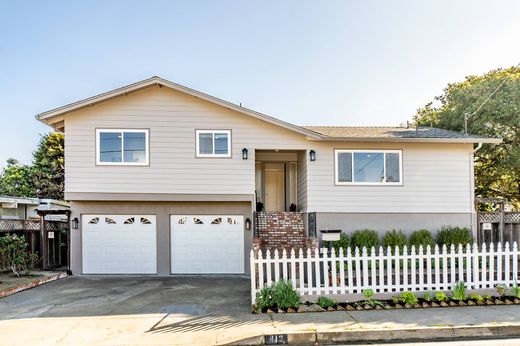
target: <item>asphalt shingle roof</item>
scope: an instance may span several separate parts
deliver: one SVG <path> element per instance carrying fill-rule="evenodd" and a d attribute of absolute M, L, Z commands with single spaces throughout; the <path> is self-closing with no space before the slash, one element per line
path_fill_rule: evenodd
<path fill-rule="evenodd" d="M 302 126 L 305 128 L 318 133 L 324 136 L 339 138 L 425 138 L 429 138 L 434 139 L 438 138 L 453 139 L 482 139 L 486 137 L 475 135 L 466 135 L 460 132 L 452 131 L 443 129 L 427 127 L 374 127 L 338 126 Z"/>

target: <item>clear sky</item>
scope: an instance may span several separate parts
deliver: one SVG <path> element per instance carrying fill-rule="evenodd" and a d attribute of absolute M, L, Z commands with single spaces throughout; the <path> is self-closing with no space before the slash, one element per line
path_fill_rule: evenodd
<path fill-rule="evenodd" d="M 465 75 L 482 73 L 494 68 L 515 65 L 520 62 L 520 0 L 459 1 L 232 1 L 16 1 L 0 0 L 0 122 L 1 126 L 0 163 L 12 156 L 28 164 L 40 134 L 50 130 L 33 118 L 35 114 L 105 91 L 156 75 L 293 123 L 305 125 L 399 125 L 412 117 L 417 109 L 441 93 L 447 83 L 461 80 Z"/>

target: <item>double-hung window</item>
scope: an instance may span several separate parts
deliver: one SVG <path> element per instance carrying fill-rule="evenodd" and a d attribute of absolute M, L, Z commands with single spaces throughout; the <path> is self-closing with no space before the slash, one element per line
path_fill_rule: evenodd
<path fill-rule="evenodd" d="M 231 130 L 196 130 L 196 157 L 231 157 Z"/>
<path fill-rule="evenodd" d="M 402 185 L 402 150 L 347 150 L 339 149 L 335 151 L 335 183 L 338 185 Z"/>
<path fill-rule="evenodd" d="M 96 161 L 97 165 L 149 165 L 149 130 L 145 129 L 96 129 Z"/>

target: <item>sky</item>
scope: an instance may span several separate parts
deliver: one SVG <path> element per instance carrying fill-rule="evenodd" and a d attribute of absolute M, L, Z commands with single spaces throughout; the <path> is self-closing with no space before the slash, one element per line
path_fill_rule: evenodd
<path fill-rule="evenodd" d="M 3 131 L 0 135 L 0 167 L 10 156 L 28 164 L 41 135 L 50 132 L 49 128 L 35 120 L 36 114 L 155 75 L 298 125 L 398 125 L 412 119 L 416 110 L 439 95 L 448 83 L 462 80 L 467 75 L 481 74 L 498 67 L 508 67 L 520 63 L 520 0 L 469 1 L 302 1 L 222 1 L 218 0 L 196 1 L 110 1 L 16 1 L 0 0 L 0 122 Z"/>

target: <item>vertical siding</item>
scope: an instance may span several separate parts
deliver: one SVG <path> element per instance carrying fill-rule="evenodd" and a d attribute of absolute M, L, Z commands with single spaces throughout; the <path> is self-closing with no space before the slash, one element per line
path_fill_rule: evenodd
<path fill-rule="evenodd" d="M 297 209 L 303 212 L 307 212 L 307 159 L 306 150 L 305 152 L 301 152 L 298 154 L 297 171 L 298 169 L 297 180 Z"/>

